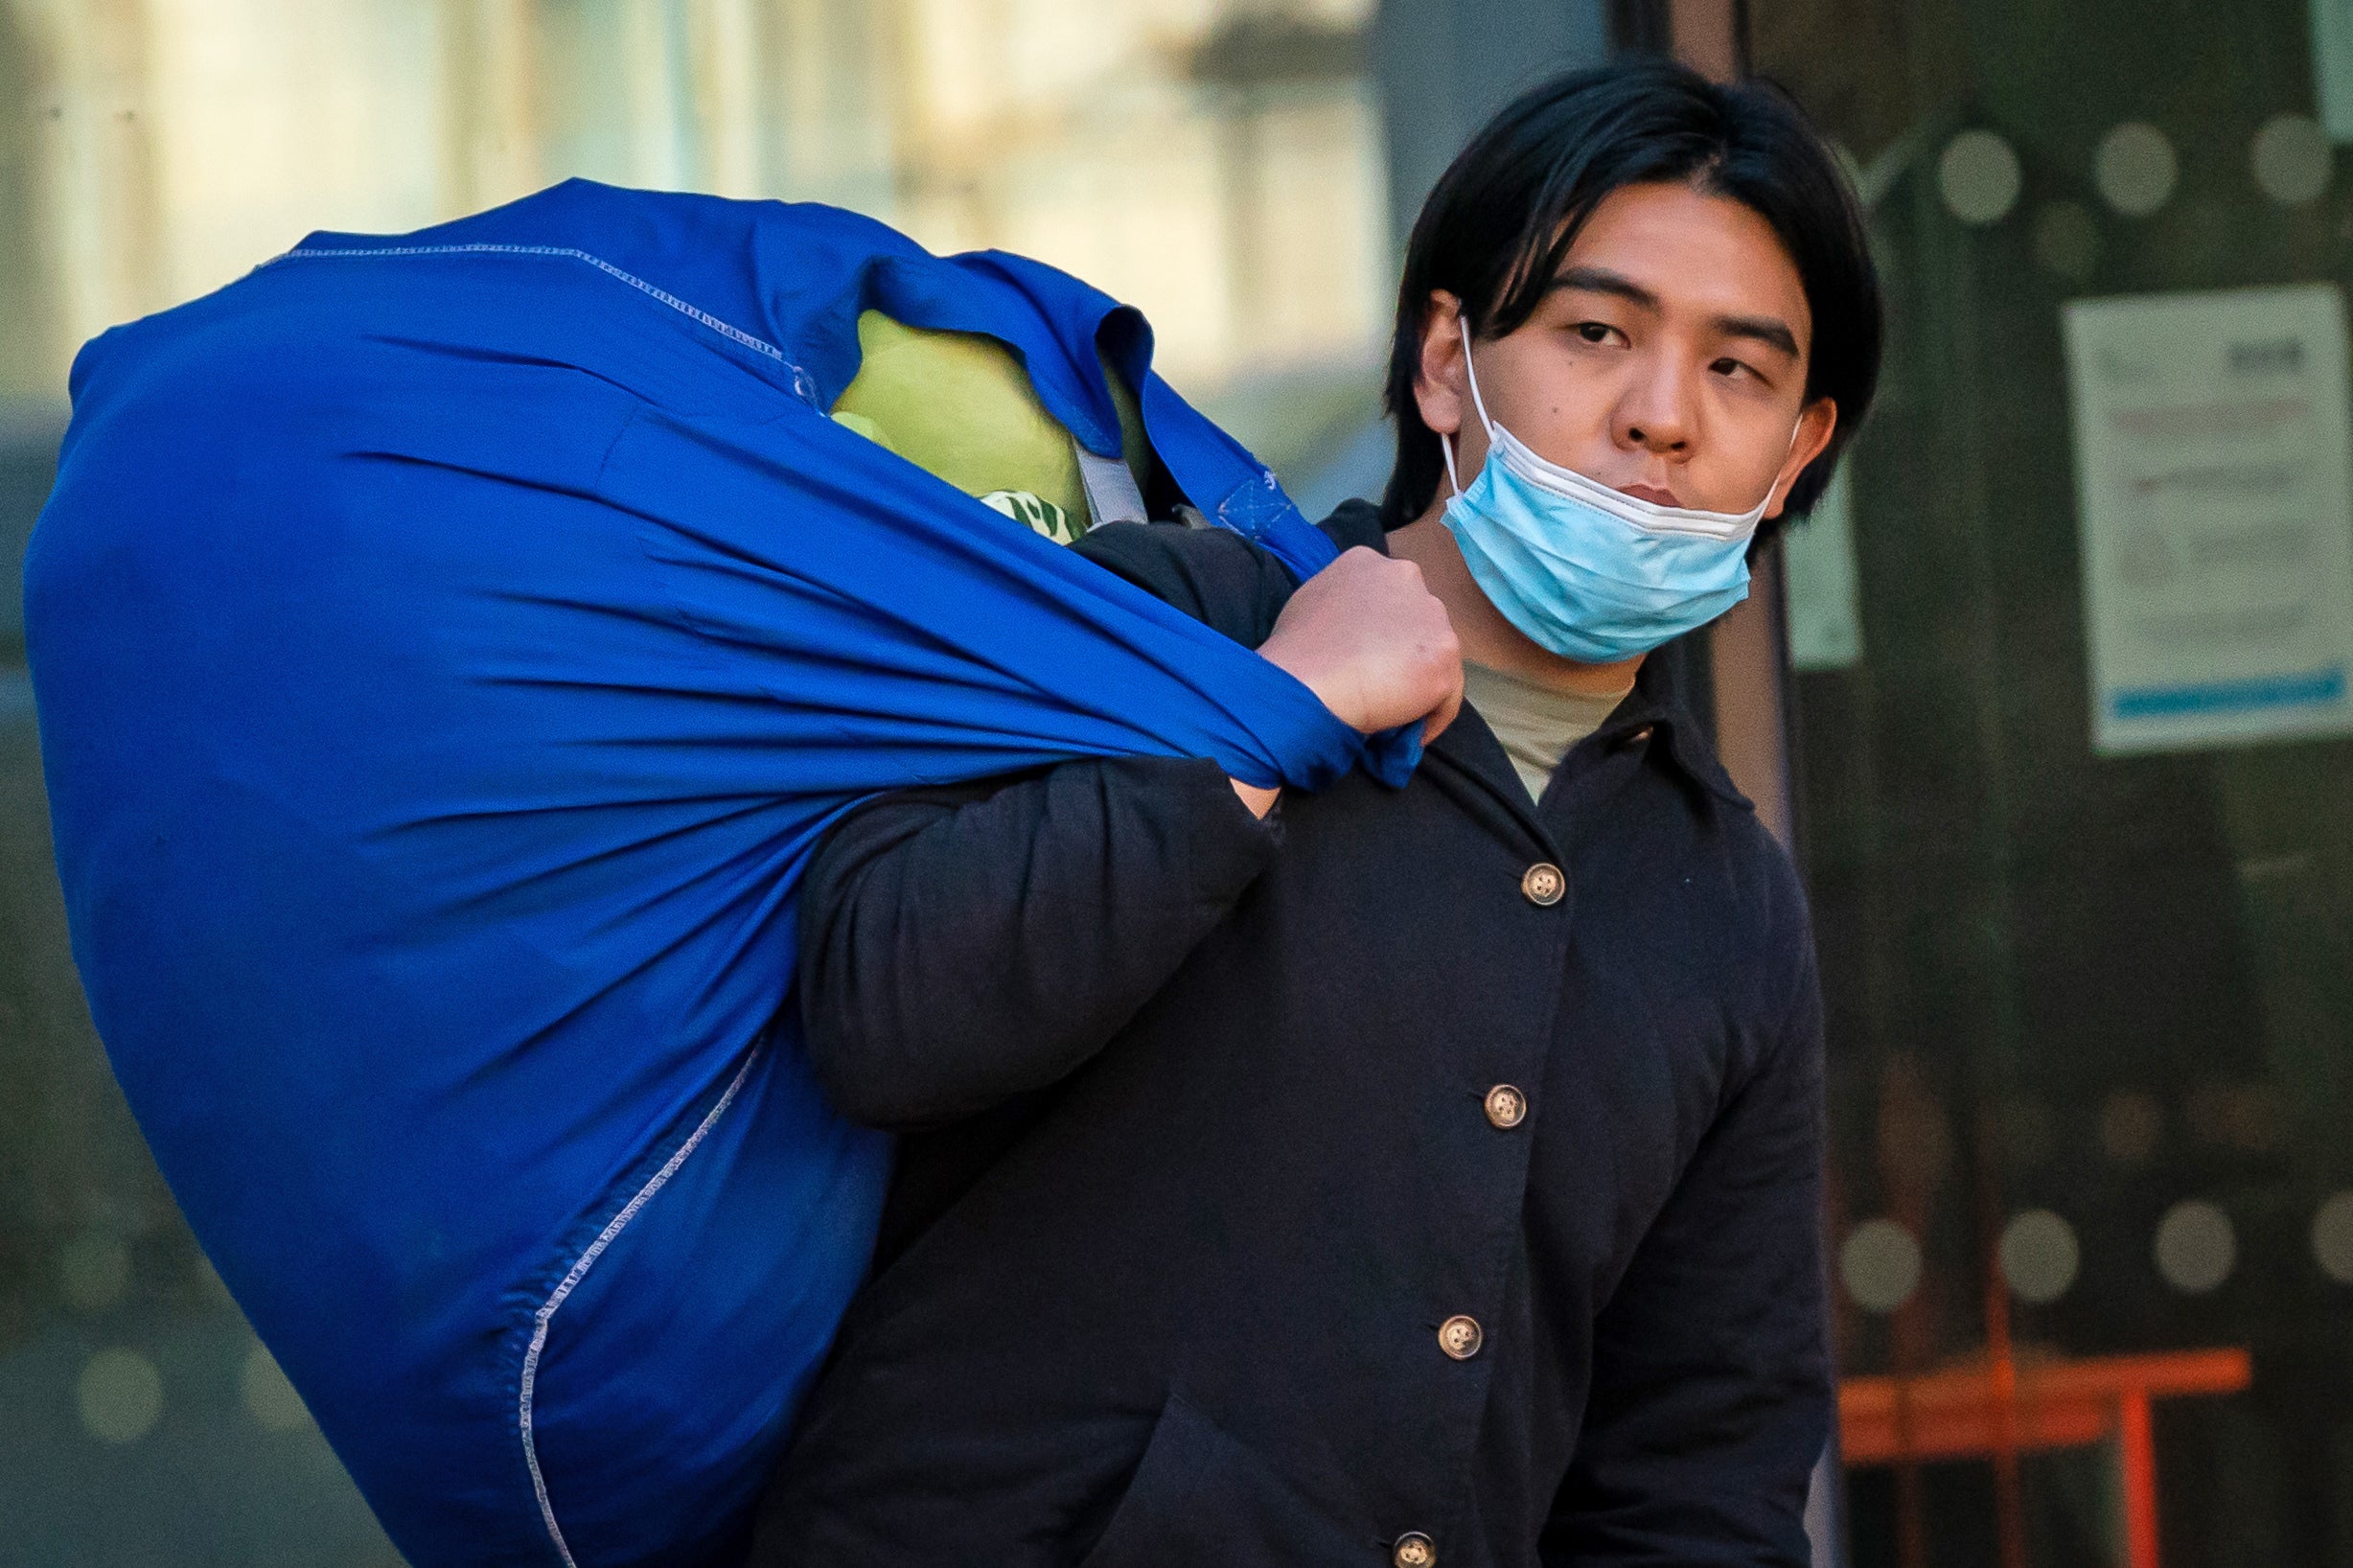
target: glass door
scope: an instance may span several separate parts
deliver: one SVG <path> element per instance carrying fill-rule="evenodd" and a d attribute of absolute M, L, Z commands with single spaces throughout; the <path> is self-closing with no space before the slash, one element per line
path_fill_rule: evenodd
<path fill-rule="evenodd" d="M 1892 297 L 1894 331 L 1883 402 L 1837 497 L 1790 545 L 1797 804 L 1832 1013 L 1833 1241 L 1852 1561 L 1859 1565 L 2353 1564 L 2353 499 L 2344 288 L 2353 269 L 2353 11 L 2337 0 L 2239 0 L 2220 8 L 2124 0 L 1773 0 L 1751 11 L 1757 69 L 1785 82 L 1854 156 Z"/>

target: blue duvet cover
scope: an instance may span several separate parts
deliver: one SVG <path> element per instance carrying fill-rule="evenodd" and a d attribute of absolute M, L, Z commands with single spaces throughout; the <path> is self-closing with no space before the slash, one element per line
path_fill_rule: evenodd
<path fill-rule="evenodd" d="M 877 223 L 833 209 L 622 191 L 577 182 L 462 222 L 398 238 L 322 234 L 211 297 L 104 334 L 81 354 L 59 478 L 27 562 L 27 632 L 73 949 L 115 1072 L 197 1237 L 414 1564 L 727 1562 L 801 1394 L 866 1262 L 890 1150 L 825 1107 L 803 1065 L 794 995 L 796 876 L 826 824 L 862 796 L 1094 754 L 1209 755 L 1246 781 L 1313 788 L 1360 764 L 1401 782 L 1412 742 L 1365 743 L 1287 675 L 825 417 L 857 367 L 857 313 L 996 335 L 1020 354 L 1047 408 L 1096 453 L 1120 450 L 1096 345 L 1135 388 L 1166 475 L 1200 510 L 1312 573 L 1331 553 L 1257 463 L 1152 376 L 1143 320 L 1068 275 L 1001 253 L 938 259 Z"/>

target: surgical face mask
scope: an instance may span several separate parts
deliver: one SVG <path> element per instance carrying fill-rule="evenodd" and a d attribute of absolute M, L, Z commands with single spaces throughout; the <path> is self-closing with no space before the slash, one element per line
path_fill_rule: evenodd
<path fill-rule="evenodd" d="M 1771 496 L 1742 516 L 1665 506 L 1629 496 L 1541 457 L 1488 416 L 1469 359 L 1470 339 L 1466 321 L 1463 333 L 1469 387 L 1490 445 L 1481 471 L 1467 491 L 1458 483 L 1452 439 L 1441 436 L 1452 493 L 1442 517 L 1476 582 L 1501 613 L 1531 640 L 1557 655 L 1585 663 L 1613 663 L 1638 657 L 1722 614 L 1747 596 L 1746 552 Z"/>

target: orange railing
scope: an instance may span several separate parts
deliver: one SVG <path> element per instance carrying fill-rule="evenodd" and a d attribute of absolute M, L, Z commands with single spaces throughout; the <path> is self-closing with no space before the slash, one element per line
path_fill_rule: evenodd
<path fill-rule="evenodd" d="M 1841 1387 L 1839 1404 L 1843 1454 L 1850 1467 L 2009 1457 L 2019 1453 L 2115 1441 L 2121 1475 L 2127 1568 L 2157 1568 L 2157 1483 L 2150 1416 L 2152 1401 L 2168 1397 L 2225 1395 L 2245 1390 L 2250 1381 L 2250 1359 L 2244 1349 L 2228 1349 L 2027 1364 L 2005 1358 L 1917 1375 L 1851 1377 Z"/>

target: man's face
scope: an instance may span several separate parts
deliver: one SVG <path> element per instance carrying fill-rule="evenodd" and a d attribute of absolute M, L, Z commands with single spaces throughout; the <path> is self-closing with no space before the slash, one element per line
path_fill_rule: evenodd
<path fill-rule="evenodd" d="M 1655 502 L 1721 513 L 1744 513 L 1770 495 L 1767 515 L 1779 515 L 1790 483 L 1829 441 L 1836 411 L 1829 400 L 1804 401 L 1812 322 L 1798 271 L 1768 224 L 1749 207 L 1677 183 L 1625 187 L 1603 199 L 1581 229 L 1542 304 L 1526 323 L 1501 339 L 1477 342 L 1475 365 L 1488 414 L 1545 458 L 1629 495 Z M 1466 486 L 1484 460 L 1488 443 L 1471 404 L 1454 297 L 1441 292 L 1424 338 L 1419 400 L 1432 429 L 1458 436 L 1457 464 Z"/>

